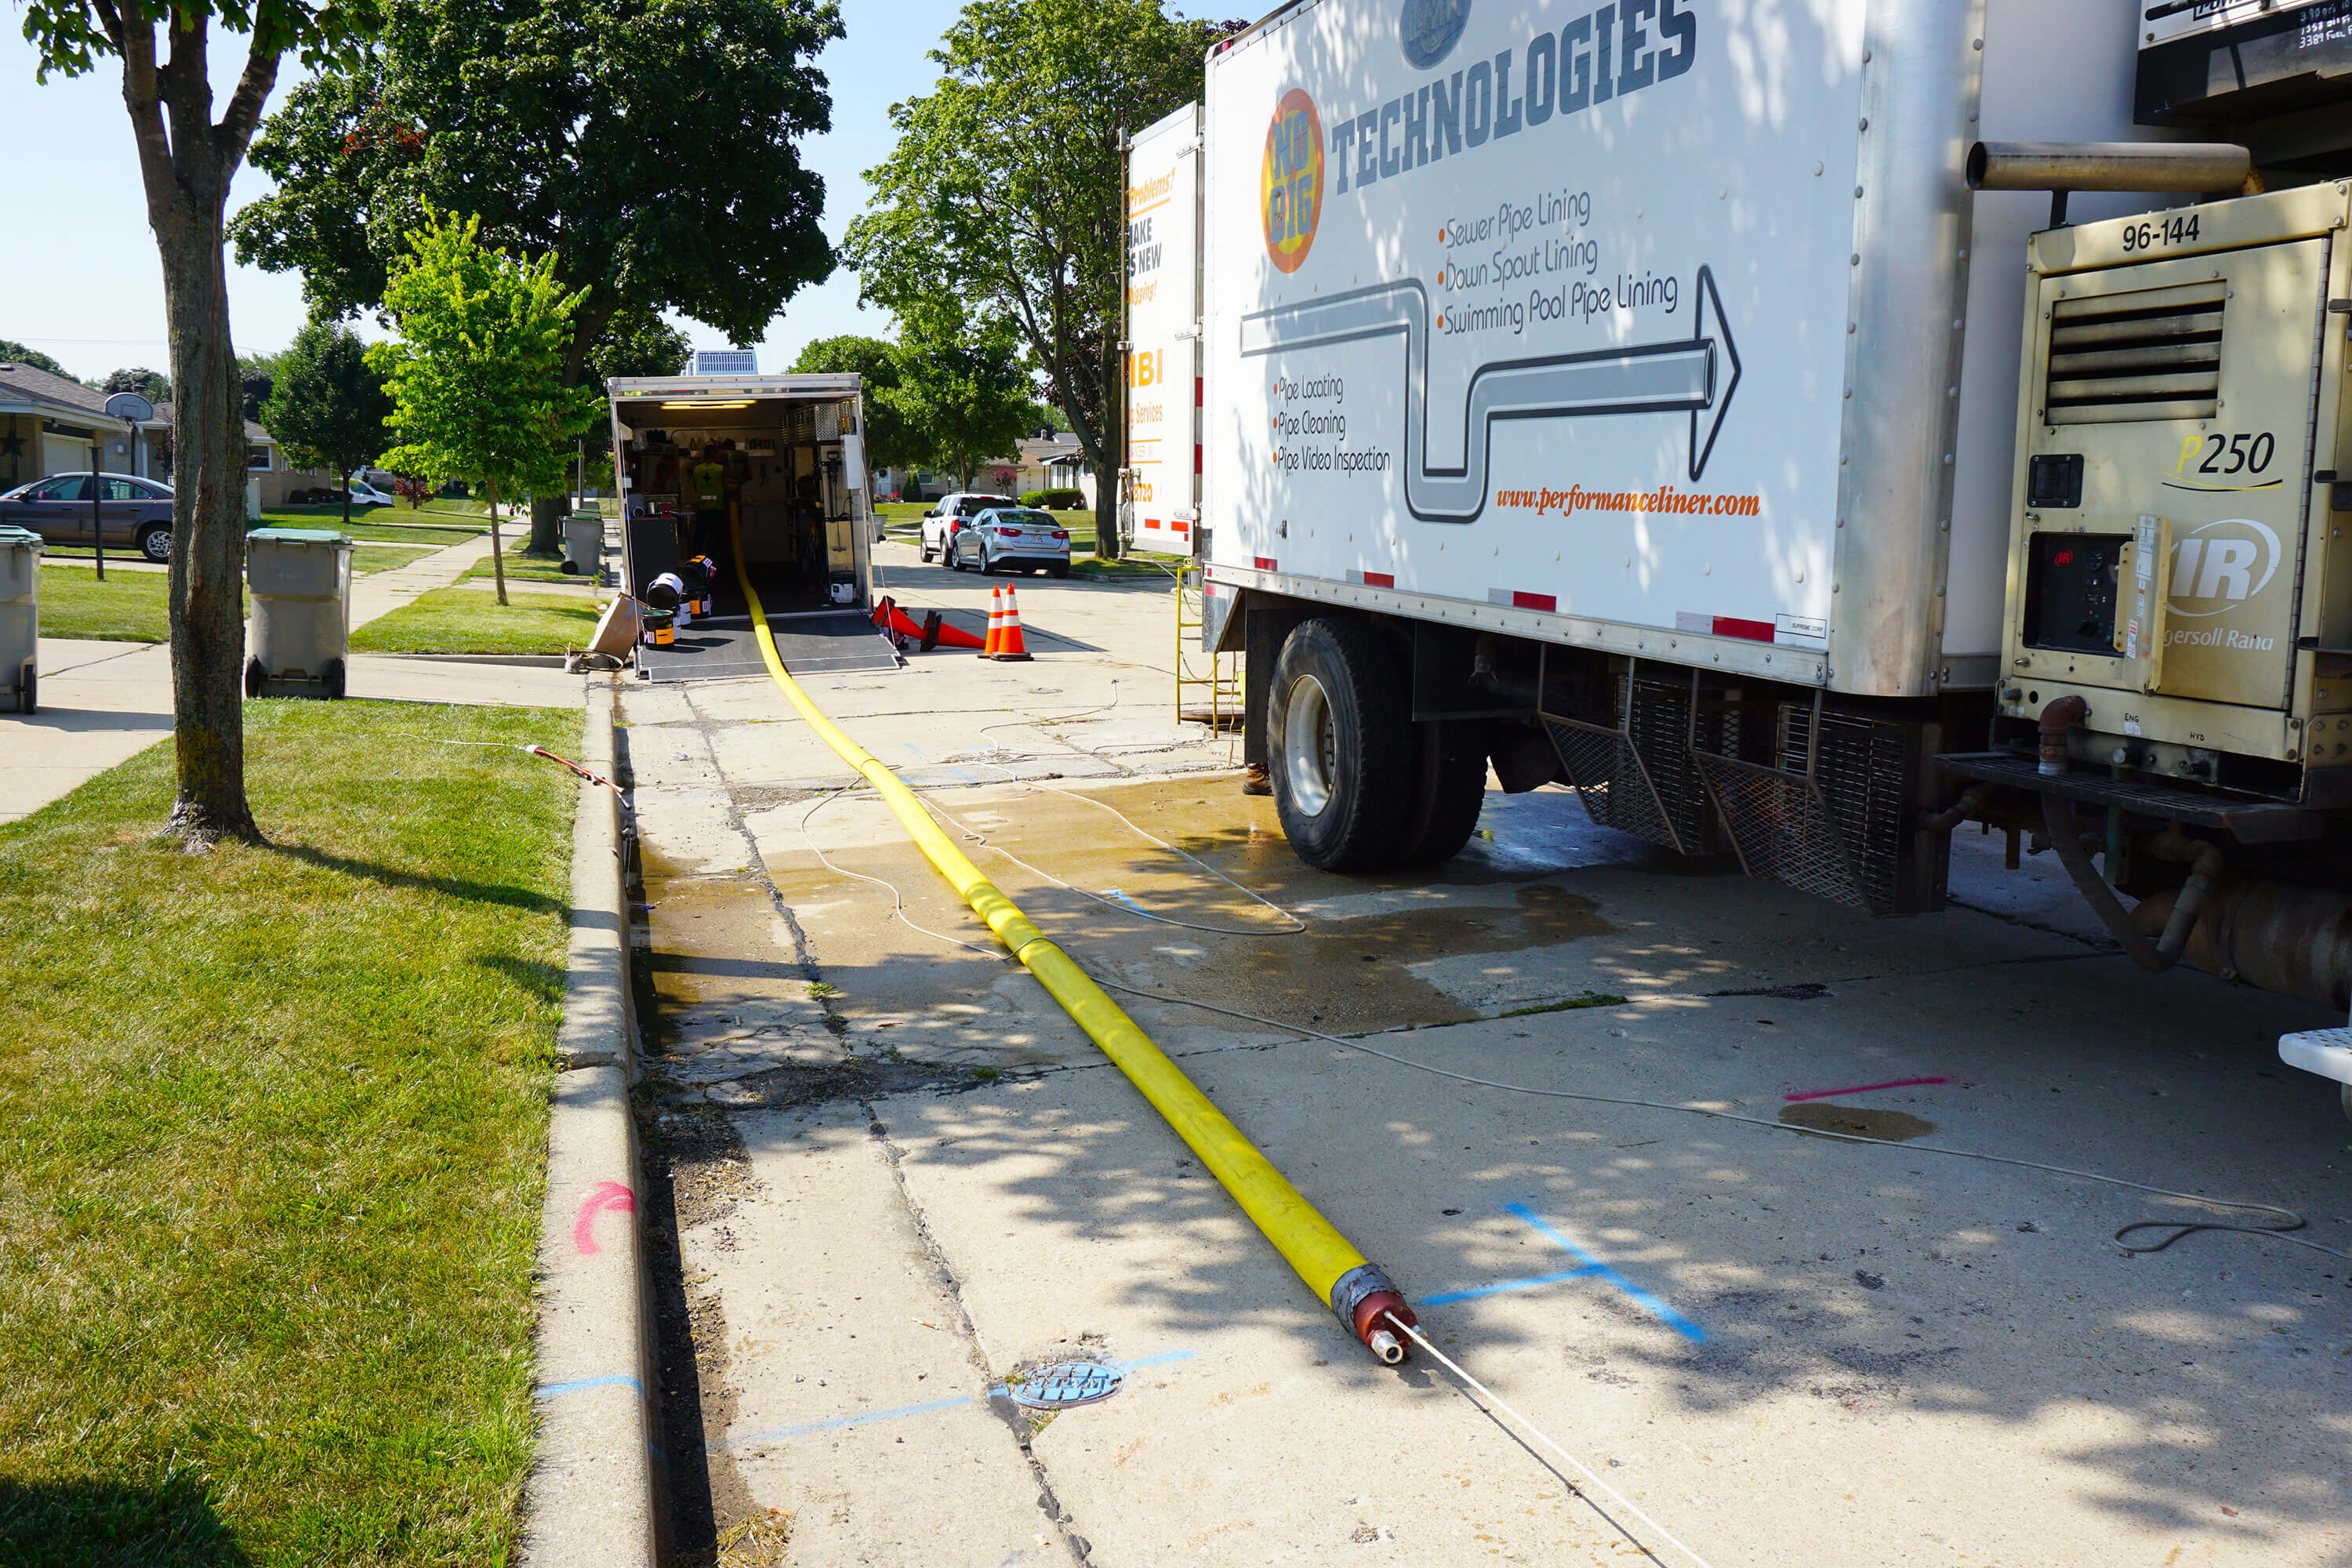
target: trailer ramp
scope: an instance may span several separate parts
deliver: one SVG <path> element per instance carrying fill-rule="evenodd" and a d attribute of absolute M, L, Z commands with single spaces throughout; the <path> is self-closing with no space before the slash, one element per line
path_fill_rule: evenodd
<path fill-rule="evenodd" d="M 769 616 L 769 630 L 787 670 L 796 677 L 897 669 L 901 662 L 893 645 L 877 630 L 864 611 Z M 765 676 L 767 672 L 749 616 L 738 616 L 697 620 L 668 647 L 640 647 L 637 651 L 643 679 L 656 683 Z"/>

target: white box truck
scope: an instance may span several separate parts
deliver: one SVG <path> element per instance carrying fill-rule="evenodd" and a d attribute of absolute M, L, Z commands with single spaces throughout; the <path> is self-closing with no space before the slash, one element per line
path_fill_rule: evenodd
<path fill-rule="evenodd" d="M 2342 1007 L 2352 989 L 2352 482 L 2335 482 L 2352 297 L 2350 28 L 2339 3 L 1869 0 L 1767 12 L 1702 0 L 1295 0 L 1211 53 L 1203 103 L 1136 133 L 1129 148 L 1129 536 L 1204 559 L 1210 646 L 1247 651 L 1247 752 L 1301 857 L 1338 870 L 1440 861 L 1472 831 L 1489 768 L 1507 790 L 1570 784 L 1598 821 L 1885 916 L 1940 908 L 1951 828 L 1970 820 L 2046 837 L 2120 942 L 2150 969 L 2184 962 Z"/>

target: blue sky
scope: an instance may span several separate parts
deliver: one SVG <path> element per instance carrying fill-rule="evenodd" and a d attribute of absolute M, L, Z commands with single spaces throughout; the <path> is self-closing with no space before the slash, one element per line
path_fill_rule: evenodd
<path fill-rule="evenodd" d="M 0 29 L 0 145 L 15 153 L 0 183 L 0 209 L 8 213 L 8 241 L 0 247 L 0 337 L 26 342 L 87 379 L 134 363 L 167 369 L 162 289 L 116 67 L 37 87 L 34 53 L 18 31 L 22 13 L 12 5 Z M 862 173 L 887 157 L 891 142 L 887 107 L 923 89 L 937 72 L 926 57 L 959 9 L 958 0 L 841 0 L 846 37 L 829 47 L 819 61 L 832 86 L 834 131 L 805 144 L 804 156 L 827 183 L 824 231 L 835 240 L 868 198 Z M 804 342 L 851 331 L 887 334 L 888 318 L 857 307 L 856 277 L 842 270 L 823 286 L 801 291 L 772 323 L 760 352 L 762 371 L 785 370 Z M 241 352 L 284 348 L 304 319 L 299 278 L 236 268 L 229 280 L 232 332 Z M 247 169 L 235 184 L 231 210 L 268 189 L 266 180 Z M 681 321 L 697 346 L 726 347 L 719 333 Z M 236 56 L 224 48 L 219 76 L 233 76 Z"/>

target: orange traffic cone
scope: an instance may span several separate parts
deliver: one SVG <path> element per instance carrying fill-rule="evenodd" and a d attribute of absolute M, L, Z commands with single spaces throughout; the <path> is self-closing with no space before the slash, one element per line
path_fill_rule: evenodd
<path fill-rule="evenodd" d="M 1004 591 L 1002 587 L 992 589 L 992 599 L 985 641 L 978 656 L 986 658 L 995 657 L 1002 641 L 1004 612 L 1003 607 Z"/>
<path fill-rule="evenodd" d="M 1034 657 L 1027 651 L 1013 588 L 1007 586 L 1001 590 L 1004 606 L 1003 630 L 994 650 L 982 656 L 1002 661 L 1030 661 Z"/>

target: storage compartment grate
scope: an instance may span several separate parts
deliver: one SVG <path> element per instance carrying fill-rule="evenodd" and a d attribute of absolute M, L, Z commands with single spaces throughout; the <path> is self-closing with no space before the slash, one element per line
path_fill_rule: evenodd
<path fill-rule="evenodd" d="M 1874 913 L 1829 815 L 1822 792 L 1802 775 L 1718 755 L 1701 753 L 1695 758 L 1706 777 L 1747 874 L 1778 880 L 1802 890 Z"/>
<path fill-rule="evenodd" d="M 2050 426 L 2210 418 L 2217 414 L 2223 320 L 2223 284 L 2165 290 L 2162 303 L 2148 303 L 2146 293 L 2065 300 L 2055 304 L 2050 322 L 2043 421 Z"/>
<path fill-rule="evenodd" d="M 1545 716 L 1544 722 L 1572 785 L 1577 789 L 1593 822 L 1681 851 L 1672 826 L 1631 740 L 1622 731 L 1573 720 Z"/>

